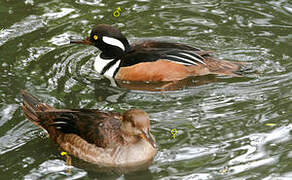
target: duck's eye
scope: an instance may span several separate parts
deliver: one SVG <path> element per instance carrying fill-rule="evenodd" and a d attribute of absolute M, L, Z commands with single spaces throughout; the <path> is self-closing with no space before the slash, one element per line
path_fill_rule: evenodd
<path fill-rule="evenodd" d="M 97 34 L 96 36 L 95 34 L 93 37 L 94 40 L 97 40 L 98 38 Z"/>

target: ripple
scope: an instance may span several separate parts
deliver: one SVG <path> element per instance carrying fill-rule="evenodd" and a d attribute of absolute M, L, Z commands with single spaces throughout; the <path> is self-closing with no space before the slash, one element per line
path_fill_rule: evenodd
<path fill-rule="evenodd" d="M 30 140 L 33 135 L 31 130 L 29 127 L 32 125 L 26 121 L 21 123 L 20 123 L 5 133 L 5 135 L 0 137 L 0 154 L 4 154 L 17 148 L 23 145 L 28 141 Z"/>
<path fill-rule="evenodd" d="M 8 41 L 15 38 L 23 36 L 25 34 L 27 34 L 41 28 L 45 26 L 45 24 L 43 20 L 37 16 L 33 15 L 31 15 L 21 20 L 23 21 L 14 24 L 9 28 L 7 28 L 1 31 L 0 36 L 0 46 L 1 46 Z"/>
<path fill-rule="evenodd" d="M 77 0 L 69 3 L 54 1 L 46 2 L 27 1 L 14 3 L 3 2 L 0 11 L 5 13 L 3 29 L 0 33 L 0 56 L 1 99 L 0 108 L 1 112 L 0 155 L 0 171 L 6 179 L 21 177 L 25 179 L 66 178 L 91 178 L 90 171 L 85 168 L 77 168 L 73 162 L 72 175 L 66 174 L 67 166 L 56 153 L 57 149 L 50 140 L 39 135 L 40 131 L 24 118 L 20 110 L 21 98 L 19 94 L 20 89 L 26 89 L 50 105 L 60 108 L 96 108 L 104 110 L 114 110 L 120 112 L 130 108 L 140 108 L 149 113 L 151 120 L 151 128 L 159 147 L 159 152 L 148 172 L 139 172 L 139 175 L 149 175 L 148 179 L 245 179 L 258 177 L 262 179 L 291 178 L 291 114 L 292 86 L 291 41 L 291 27 L 292 5 L 288 0 L 262 2 L 258 1 L 200 1 L 178 2 L 163 1 L 149 3 L 149 0 L 125 1 L 114 2 L 95 0 Z M 190 79 L 191 87 L 184 84 L 178 89 L 161 92 L 156 88 L 157 92 L 152 92 L 141 89 L 131 90 L 126 88 L 133 84 L 125 82 L 125 86 L 116 86 L 93 70 L 93 62 L 98 50 L 92 47 L 68 45 L 71 37 L 86 37 L 95 23 L 108 23 L 120 28 L 130 41 L 155 40 L 185 43 L 202 49 L 215 51 L 214 56 L 224 59 L 248 62 L 252 70 L 243 77 L 206 76 Z M 120 6 L 123 14 L 117 18 L 113 17 L 111 12 Z M 178 130 L 176 138 L 172 138 L 170 131 L 174 128 Z M 142 85 L 150 88 L 153 84 L 147 83 Z M 122 175 L 119 179 L 128 177 L 128 175 Z"/>
<path fill-rule="evenodd" d="M 1 111 L 0 127 L 9 120 L 12 119 L 13 116 L 15 112 L 18 108 L 19 106 L 16 104 L 10 104 L 6 106 L 4 106 L 2 107 L 0 111 Z"/>
<path fill-rule="evenodd" d="M 65 178 L 67 175 L 64 173 L 62 173 L 68 169 L 64 161 L 58 160 L 49 160 L 40 165 L 38 169 L 35 169 L 30 172 L 26 175 L 25 174 L 24 179 L 30 180 L 31 179 L 37 179 L 44 178 L 50 176 L 50 178 Z M 76 179 L 84 177 L 87 173 L 85 172 L 76 172 L 75 167 L 72 174 L 72 168 L 71 171 L 72 175 L 71 177 L 72 179 Z"/>
<path fill-rule="evenodd" d="M 75 2 L 79 4 L 92 5 L 105 6 L 105 4 L 100 2 L 103 2 L 100 0 L 76 0 Z"/>
<path fill-rule="evenodd" d="M 50 20 L 54 19 L 58 19 L 63 17 L 69 14 L 75 10 L 71 8 L 60 8 L 59 11 L 61 12 L 54 12 L 55 10 L 52 11 L 52 12 L 48 12 L 42 15 L 44 17 Z"/>

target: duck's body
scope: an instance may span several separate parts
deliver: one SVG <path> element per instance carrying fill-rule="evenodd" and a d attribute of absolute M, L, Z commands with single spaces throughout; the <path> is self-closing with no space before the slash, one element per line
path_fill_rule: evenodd
<path fill-rule="evenodd" d="M 192 76 L 197 76 L 209 74 L 217 74 L 237 76 L 236 72 L 239 71 L 243 63 L 220 60 L 216 59 L 210 55 L 208 51 L 204 51 L 190 46 L 178 43 L 161 42 L 151 41 L 130 45 L 128 41 L 120 31 L 108 25 L 102 24 L 96 26 L 92 31 L 90 37 L 82 41 L 71 41 L 71 43 L 76 43 L 92 45 L 98 48 L 102 51 L 97 57 L 94 64 L 94 67 L 97 72 L 103 75 L 120 80 L 133 81 L 151 81 L 155 82 L 162 81 L 174 81 L 183 79 Z"/>
<path fill-rule="evenodd" d="M 98 110 L 78 109 L 56 109 L 40 101 L 25 91 L 22 91 L 23 99 L 23 108 L 25 116 L 35 124 L 46 130 L 50 136 L 50 138 L 60 146 L 64 150 L 70 154 L 88 162 L 95 164 L 102 167 L 116 167 L 120 168 L 131 167 L 135 168 L 149 165 L 152 161 L 157 152 L 155 141 L 149 130 L 150 122 L 147 114 L 143 111 L 134 109 L 129 110 L 122 114 L 111 112 L 103 112 Z"/>

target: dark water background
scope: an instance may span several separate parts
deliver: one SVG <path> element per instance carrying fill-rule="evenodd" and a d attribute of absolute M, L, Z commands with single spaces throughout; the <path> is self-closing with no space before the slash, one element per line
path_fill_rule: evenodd
<path fill-rule="evenodd" d="M 159 1 L 139 0 L 133 1 L 71 0 L 0 0 L 0 9 L 0 101 L 0 179 L 94 179 L 269 179 L 292 179 L 292 2 L 288 0 L 241 0 L 227 1 L 221 0 Z M 110 174 L 106 175 L 94 172 L 73 162 L 72 173 L 68 174 L 66 170 L 65 161 L 56 145 L 50 141 L 44 133 L 25 118 L 20 108 L 21 103 L 20 90 L 24 88 L 49 104 L 59 108 L 96 108 L 121 112 L 130 108 L 142 108 L 150 114 L 153 134 L 158 142 L 159 152 L 148 171 L 125 175 Z M 203 80 L 194 78 L 198 85 L 164 93 L 135 90 L 111 86 L 110 82 L 96 74 L 91 66 L 98 50 L 93 47 L 68 44 L 70 37 L 86 37 L 94 25 L 99 23 L 112 24 L 122 30 L 131 42 L 145 39 L 164 40 L 189 44 L 205 50 L 216 51 L 214 55 L 220 58 L 252 63 L 253 67 L 258 73 L 241 78 L 223 77 L 211 77 L 212 82 L 207 83 Z M 122 10 L 121 16 L 114 18 L 113 13 L 119 6 Z M 175 128 L 179 131 L 175 139 L 171 138 L 170 130 Z"/>

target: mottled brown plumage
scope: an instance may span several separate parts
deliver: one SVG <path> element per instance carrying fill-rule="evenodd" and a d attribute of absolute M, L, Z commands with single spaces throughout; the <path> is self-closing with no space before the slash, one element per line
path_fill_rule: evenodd
<path fill-rule="evenodd" d="M 92 109 L 57 109 L 39 101 L 38 99 L 25 91 L 22 91 L 23 101 L 23 106 L 22 106 L 25 116 L 35 124 L 46 130 L 50 136 L 51 139 L 67 152 L 83 160 L 105 167 L 129 167 L 150 164 L 157 152 L 156 148 L 155 141 L 150 132 L 150 121 L 147 113 L 141 110 L 133 109 L 127 111 L 122 114 L 111 112 L 104 112 Z"/>

